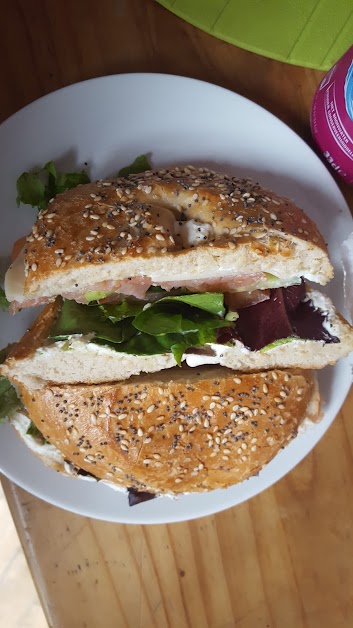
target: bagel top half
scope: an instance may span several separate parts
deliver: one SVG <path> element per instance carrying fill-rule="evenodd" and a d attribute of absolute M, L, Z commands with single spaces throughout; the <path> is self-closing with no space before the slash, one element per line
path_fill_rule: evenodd
<path fill-rule="evenodd" d="M 70 294 L 70 299 L 91 289 L 119 291 L 118 282 L 133 278 L 146 278 L 155 285 L 171 282 L 223 278 L 238 275 L 244 278 L 270 272 L 286 282 L 291 277 L 300 276 L 324 285 L 334 273 L 323 240 L 316 226 L 305 213 L 289 200 L 265 189 L 249 180 L 215 173 L 205 169 L 188 166 L 143 173 L 79 186 L 60 194 L 40 213 L 27 240 L 23 255 L 8 271 L 5 286 L 9 300 L 50 299 L 59 294 Z M 23 281 L 11 281 L 22 262 Z"/>

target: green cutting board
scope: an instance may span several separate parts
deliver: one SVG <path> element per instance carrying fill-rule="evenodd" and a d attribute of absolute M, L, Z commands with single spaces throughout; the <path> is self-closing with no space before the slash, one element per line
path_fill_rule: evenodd
<path fill-rule="evenodd" d="M 353 43 L 353 0 L 156 0 L 162 5 L 180 17 L 214 36 L 248 50 L 271 58 L 289 63 L 327 71 Z"/>

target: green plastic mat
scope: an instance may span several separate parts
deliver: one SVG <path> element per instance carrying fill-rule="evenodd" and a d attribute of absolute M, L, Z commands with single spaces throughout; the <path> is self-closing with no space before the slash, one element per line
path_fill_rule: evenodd
<path fill-rule="evenodd" d="M 289 63 L 324 70 L 328 70 L 353 43 L 353 0 L 156 0 L 162 5 L 180 17 L 201 29 L 221 39 L 258 54 Z"/>

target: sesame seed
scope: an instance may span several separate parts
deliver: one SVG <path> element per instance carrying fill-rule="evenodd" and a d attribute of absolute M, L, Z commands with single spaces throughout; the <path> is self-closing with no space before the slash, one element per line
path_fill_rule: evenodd
<path fill-rule="evenodd" d="M 86 206 L 85 204 L 85 209 L 89 209 L 92 208 L 92 204 L 87 204 Z M 92 196 L 92 195 L 93 194 L 89 195 Z M 94 194 L 93 196 L 95 196 Z"/>
<path fill-rule="evenodd" d="M 241 379 L 236 377 L 236 378 L 233 379 L 234 382 L 238 384 L 242 383 L 241 382 Z"/>
<path fill-rule="evenodd" d="M 148 438 L 145 438 L 144 442 L 145 444 L 149 444 L 152 440 L 151 437 L 146 437 Z"/>
<path fill-rule="evenodd" d="M 37 264 L 35 263 L 34 262 L 31 266 L 31 270 L 34 271 L 38 270 L 37 269 Z"/>
<path fill-rule="evenodd" d="M 92 241 L 94 240 L 94 236 L 86 236 L 86 241 Z"/>
<path fill-rule="evenodd" d="M 179 431 L 182 432 L 184 431 L 184 429 L 183 425 L 179 425 Z"/>
<path fill-rule="evenodd" d="M 228 461 L 229 459 L 229 457 L 225 455 L 223 455 L 222 458 L 223 460 Z"/>
<path fill-rule="evenodd" d="M 175 483 L 181 483 L 183 481 L 182 478 L 176 478 L 175 481 Z"/>
<path fill-rule="evenodd" d="M 144 435 L 144 431 L 140 428 L 138 430 L 138 436 L 141 437 Z"/>
<path fill-rule="evenodd" d="M 157 240 L 161 241 L 165 241 L 165 237 L 161 234 L 157 233 L 155 237 Z"/>
<path fill-rule="evenodd" d="M 247 449 L 247 445 L 244 441 L 241 445 L 241 447 L 244 451 L 245 450 Z"/>
<path fill-rule="evenodd" d="M 231 452 L 231 450 L 227 448 L 225 448 L 224 450 L 223 448 L 223 453 L 226 454 L 230 454 Z"/>
<path fill-rule="evenodd" d="M 58 258 L 56 261 L 56 266 L 59 267 L 62 265 L 62 261 L 61 258 Z"/>
<path fill-rule="evenodd" d="M 262 388 L 264 393 L 267 394 L 268 392 L 268 386 L 265 384 L 264 383 Z"/>
<path fill-rule="evenodd" d="M 151 459 L 147 458 L 143 460 L 143 464 L 146 465 L 150 464 L 152 461 Z"/>
<path fill-rule="evenodd" d="M 210 423 L 208 419 L 205 419 L 204 423 L 203 424 L 205 428 L 209 428 L 210 427 Z"/>

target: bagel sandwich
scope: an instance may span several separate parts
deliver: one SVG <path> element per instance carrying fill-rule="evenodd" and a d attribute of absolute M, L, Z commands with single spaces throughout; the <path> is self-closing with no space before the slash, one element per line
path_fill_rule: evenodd
<path fill-rule="evenodd" d="M 39 215 L 23 251 L 5 275 L 5 290 L 13 312 L 23 307 L 48 303 L 42 314 L 2 367 L 2 374 L 41 385 L 47 381 L 58 383 L 96 383 L 121 380 L 142 372 L 153 373 L 183 363 L 193 366 L 218 364 L 235 370 L 250 371 L 271 368 L 320 368 L 333 363 L 353 350 L 353 329 L 337 312 L 329 299 L 307 285 L 308 280 L 323 284 L 332 277 L 333 271 L 323 239 L 314 223 L 288 199 L 279 196 L 246 179 L 240 179 L 189 166 L 147 172 L 76 187 L 57 196 Z"/>
<path fill-rule="evenodd" d="M 334 275 L 324 241 L 313 221 L 289 200 L 267 190 L 247 179 L 240 179 L 189 166 L 141 173 L 115 179 L 81 185 L 56 196 L 45 209 L 40 211 L 22 253 L 6 273 L 5 292 L 13 310 L 43 304 L 58 296 L 86 303 L 95 295 L 111 296 L 119 294 L 143 298 L 150 287 L 157 286 L 168 291 L 181 288 L 193 292 L 243 292 L 291 285 L 303 278 L 323 285 Z"/>

